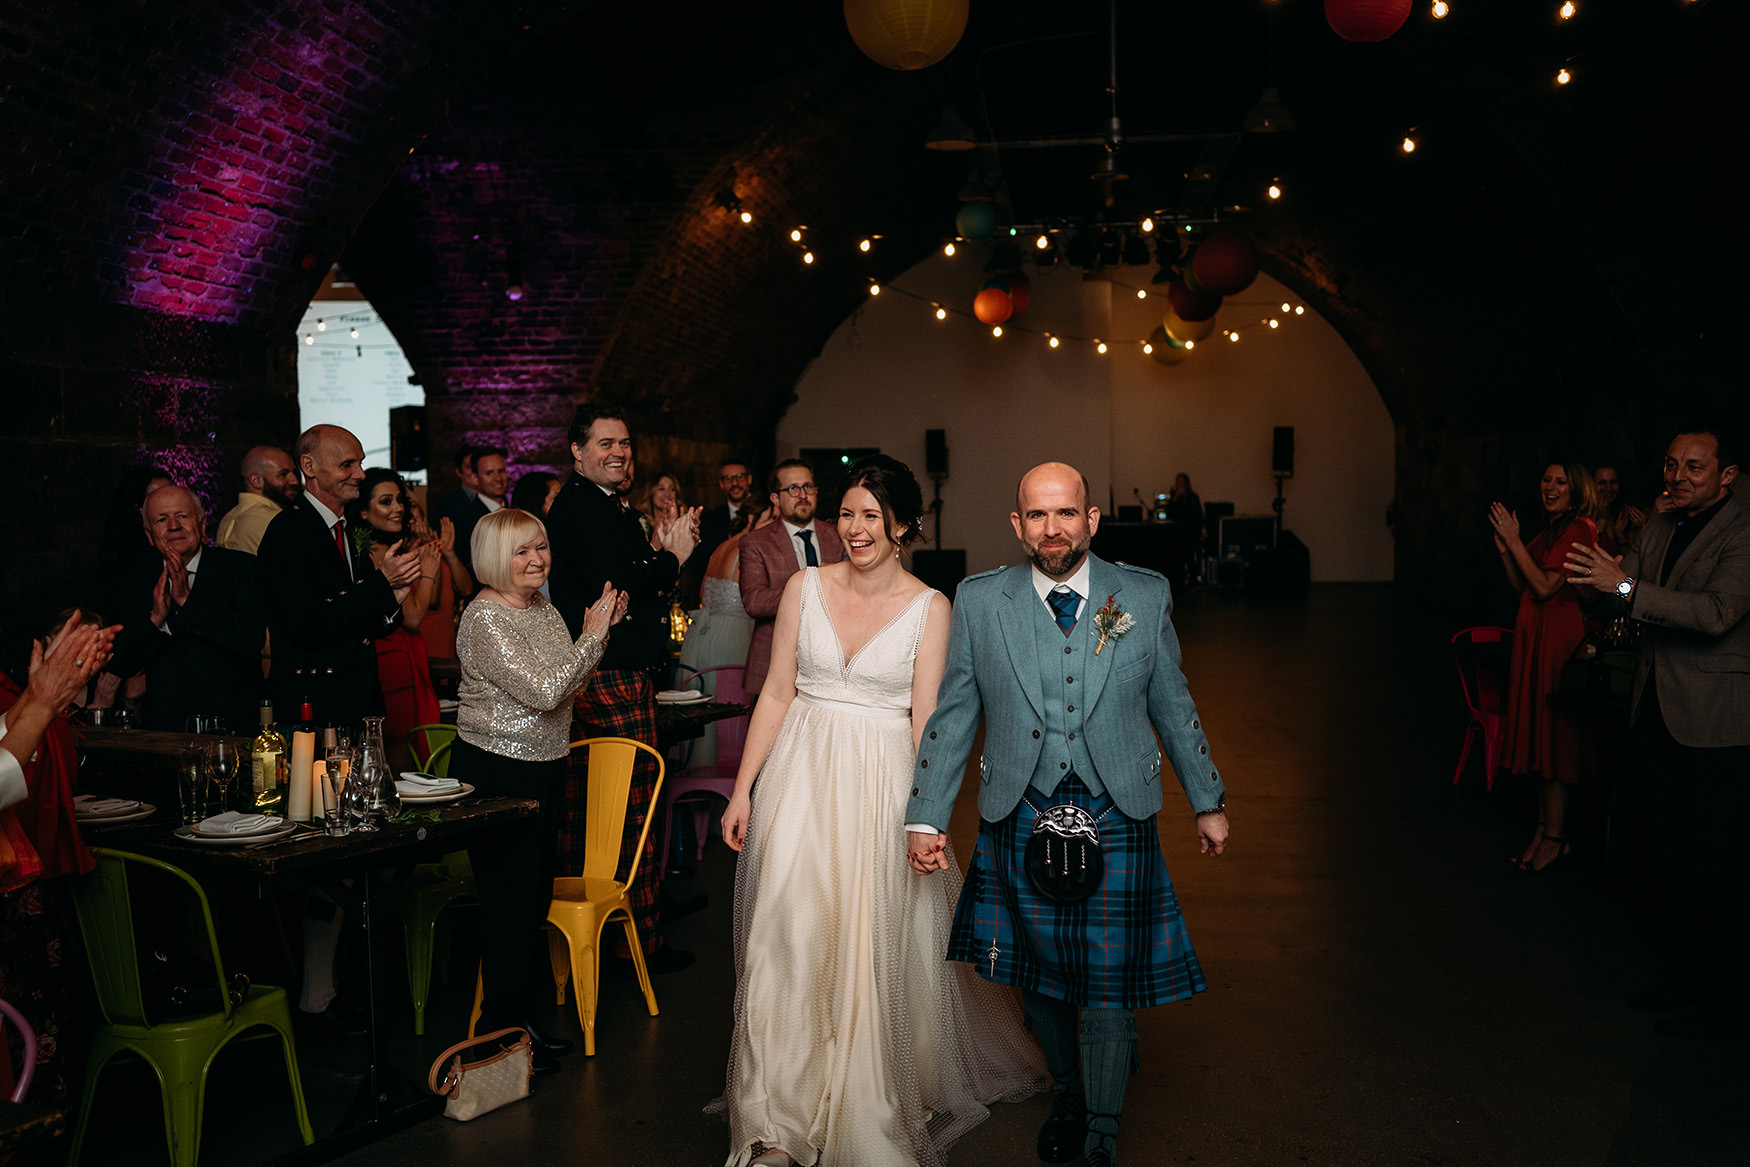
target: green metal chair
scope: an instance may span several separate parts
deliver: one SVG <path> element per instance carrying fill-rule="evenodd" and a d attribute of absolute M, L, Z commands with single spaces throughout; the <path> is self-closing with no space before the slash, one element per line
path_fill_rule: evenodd
<path fill-rule="evenodd" d="M 77 1167 L 99 1077 L 107 1064 L 119 1054 L 132 1053 L 149 1063 L 159 1079 L 171 1161 L 177 1167 L 193 1167 L 198 1162 L 207 1075 L 218 1052 L 235 1038 L 257 1029 L 250 1037 L 280 1037 L 299 1130 L 305 1146 L 314 1142 L 297 1062 L 287 997 L 282 987 L 250 985 L 241 1004 L 232 1005 L 210 905 L 201 886 L 183 870 L 154 859 L 124 851 L 94 848 L 97 870 L 73 882 L 73 897 L 103 1021 L 94 1031 L 92 1051 L 86 1067 L 68 1164 Z M 129 863 L 155 869 L 185 884 L 198 904 L 213 964 L 220 1010 L 206 1014 L 174 1016 L 155 1022 L 147 1016 L 137 955 L 127 872 Z"/>
<path fill-rule="evenodd" d="M 439 946 L 438 917 L 452 902 L 477 900 L 473 871 L 465 850 L 447 854 L 437 863 L 416 865 L 401 888 L 395 907 L 403 922 L 405 961 L 409 990 L 414 1012 L 414 1033 L 423 1036 L 425 1007 L 428 1002 L 435 951 Z M 420 771 L 446 778 L 457 731 L 451 724 L 418 725 L 408 735 L 407 742 Z"/>

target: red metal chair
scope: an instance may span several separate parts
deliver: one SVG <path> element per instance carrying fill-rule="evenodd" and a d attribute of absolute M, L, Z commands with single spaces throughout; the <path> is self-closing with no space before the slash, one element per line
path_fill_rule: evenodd
<path fill-rule="evenodd" d="M 707 798 L 714 796 L 727 800 L 733 792 L 750 716 L 745 714 L 716 722 L 717 754 L 715 764 L 688 767 L 670 781 L 664 793 L 663 806 L 664 827 L 660 854 L 667 863 L 676 804 L 692 800 L 698 859 L 703 859 L 707 839 L 708 819 Z M 746 705 L 752 702 L 744 687 L 745 666 L 723 665 L 696 671 L 681 682 L 683 687 L 712 674 L 714 701 Z"/>
<path fill-rule="evenodd" d="M 1483 763 L 1487 790 L 1491 790 L 1500 762 L 1504 732 L 1508 666 L 1514 630 L 1496 626 L 1477 626 L 1461 630 L 1452 637 L 1452 643 L 1461 685 L 1470 713 L 1453 777 L 1453 785 L 1460 781 L 1470 755 L 1474 736 L 1481 736 L 1483 743 Z"/>

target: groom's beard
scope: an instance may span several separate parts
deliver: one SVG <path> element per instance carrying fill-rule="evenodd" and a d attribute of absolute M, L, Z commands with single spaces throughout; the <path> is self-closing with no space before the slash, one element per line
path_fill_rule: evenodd
<path fill-rule="evenodd" d="M 1088 552 L 1088 544 L 1071 544 L 1066 547 L 1036 547 L 1029 552 L 1029 560 L 1048 576 L 1059 579 L 1071 575 Z"/>

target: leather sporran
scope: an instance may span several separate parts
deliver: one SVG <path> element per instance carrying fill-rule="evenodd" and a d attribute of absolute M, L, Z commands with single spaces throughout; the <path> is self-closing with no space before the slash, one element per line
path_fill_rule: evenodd
<path fill-rule="evenodd" d="M 445 1051 L 435 1060 L 428 1074 L 428 1084 L 433 1093 L 446 1097 L 445 1116 L 458 1121 L 468 1121 L 529 1095 L 532 1081 L 532 1049 L 527 1031 L 519 1028 L 507 1028 L 458 1043 Z M 463 1052 L 477 1046 L 490 1055 L 473 1062 L 463 1061 Z M 519 1039 L 508 1048 L 499 1048 L 499 1039 L 514 1035 Z"/>
<path fill-rule="evenodd" d="M 1062 904 L 1079 902 L 1089 897 L 1100 884 L 1104 873 L 1104 861 L 1095 817 L 1079 807 L 1063 803 L 1038 812 L 1025 853 L 1025 869 L 1036 890 L 1047 900 Z"/>

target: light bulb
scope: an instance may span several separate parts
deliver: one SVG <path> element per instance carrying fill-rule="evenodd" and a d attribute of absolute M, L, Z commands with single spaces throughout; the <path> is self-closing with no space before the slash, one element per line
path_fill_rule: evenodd
<path fill-rule="evenodd" d="M 1141 230 L 1145 233 L 1153 232 L 1154 228 L 1154 224 L 1152 218 L 1145 218 L 1140 225 Z"/>
<path fill-rule="evenodd" d="M 946 310 L 942 307 L 938 305 L 935 309 L 935 316 L 938 321 L 945 321 L 947 314 Z"/>
<path fill-rule="evenodd" d="M 1282 194 L 1282 191 L 1279 185 L 1271 184 L 1267 190 L 1268 197 L 1272 200 L 1279 200 Z"/>
<path fill-rule="evenodd" d="M 1291 310 L 1291 305 L 1287 302 L 1283 302 L 1281 305 L 1281 312 L 1285 314 Z"/>
<path fill-rule="evenodd" d="M 319 318 L 316 324 L 316 331 L 321 332 L 326 331 L 327 327 L 323 319 Z"/>
<path fill-rule="evenodd" d="M 872 297 L 880 295 L 881 290 L 880 285 L 872 282 L 869 288 L 869 293 Z"/>
<path fill-rule="evenodd" d="M 956 252 L 956 248 L 954 242 L 949 242 L 944 246 L 943 251 L 944 255 L 948 257 L 953 257 Z"/>
<path fill-rule="evenodd" d="M 1051 246 L 1051 240 L 1042 231 L 1038 238 L 1033 241 L 1033 246 L 1042 251 Z"/>
<path fill-rule="evenodd" d="M 1442 19 L 1450 13 L 1449 5 L 1443 0 L 1434 0 L 1431 9 L 1432 16 L 1436 19 Z"/>
<path fill-rule="evenodd" d="M 1572 76 L 1569 70 L 1565 67 L 1558 70 L 1555 79 L 1558 85 L 1566 85 L 1571 81 Z"/>
<path fill-rule="evenodd" d="M 1136 292 L 1136 297 L 1140 300 L 1145 300 L 1147 297 L 1147 293 L 1146 289 L 1138 288 Z"/>
<path fill-rule="evenodd" d="M 1231 331 L 1227 334 L 1229 341 L 1238 343 L 1239 335 L 1237 331 Z"/>
<path fill-rule="evenodd" d="M 1060 345 L 1060 339 L 1054 336 L 1048 336 L 1048 343 L 1050 348 L 1057 349 Z"/>
<path fill-rule="evenodd" d="M 309 346 L 313 346 L 314 342 L 314 335 L 311 333 L 306 333 L 304 339 L 304 343 Z"/>
<path fill-rule="evenodd" d="M 359 336 L 358 328 L 354 327 L 350 329 L 350 337 L 356 340 Z"/>
<path fill-rule="evenodd" d="M 1561 6 L 1558 11 L 1559 17 L 1564 20 L 1572 19 L 1576 12 L 1576 6 L 1572 0 L 1567 0 Z"/>
<path fill-rule="evenodd" d="M 1108 351 L 1108 347 L 1105 342 L 1096 339 L 1095 343 L 1097 353 L 1104 354 Z"/>
<path fill-rule="evenodd" d="M 992 326 L 992 334 L 993 338 L 1001 338 L 1003 334 L 1003 330 L 1000 325 Z"/>
<path fill-rule="evenodd" d="M 1194 349 L 1195 345 L 1195 341 L 1189 341 L 1189 340 L 1185 342 L 1185 349 L 1188 351 Z"/>
<path fill-rule="evenodd" d="M 803 254 L 802 259 L 805 265 L 812 265 L 814 261 L 814 256 L 812 251 L 805 251 Z"/>
<path fill-rule="evenodd" d="M 1402 141 L 1401 146 L 1402 151 L 1406 154 L 1413 153 L 1417 147 L 1416 139 L 1410 136 L 1405 136 Z"/>
<path fill-rule="evenodd" d="M 1280 323 L 1276 318 L 1272 318 L 1267 321 L 1268 326 L 1272 329 L 1277 329 Z"/>
<path fill-rule="evenodd" d="M 793 242 L 801 242 L 802 238 L 802 228 L 796 228 L 791 231 L 790 237 Z"/>
<path fill-rule="evenodd" d="M 1153 351 L 1153 345 L 1147 342 L 1143 342 L 1142 349 L 1145 355 L 1151 355 Z"/>
<path fill-rule="evenodd" d="M 751 224 L 753 217 L 750 212 L 744 210 L 739 214 L 740 221 L 744 224 Z"/>
<path fill-rule="evenodd" d="M 865 253 L 869 252 L 872 246 L 871 242 L 868 238 L 864 238 L 859 242 L 858 247 L 859 251 Z"/>
<path fill-rule="evenodd" d="M 1304 314 L 1304 306 L 1296 306 L 1294 309 L 1294 314 L 1298 316 Z"/>

